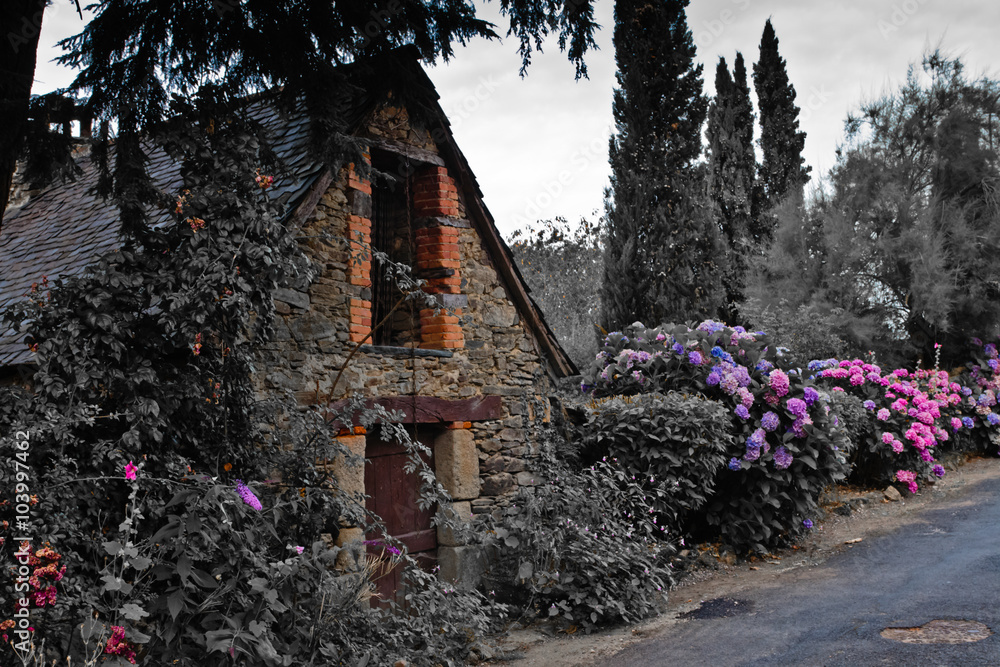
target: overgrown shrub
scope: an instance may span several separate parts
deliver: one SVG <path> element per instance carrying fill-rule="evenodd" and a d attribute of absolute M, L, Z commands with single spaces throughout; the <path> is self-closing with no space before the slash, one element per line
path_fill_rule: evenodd
<path fill-rule="evenodd" d="M 142 660 L 147 664 L 272 665 L 351 663 L 390 664 L 400 657 L 413 664 L 460 663 L 492 609 L 482 595 L 459 593 L 414 570 L 408 605 L 380 612 L 364 609 L 370 585 L 366 576 L 336 577 L 332 567 L 339 550 L 324 547 L 323 534 L 337 532 L 339 519 L 374 533 L 384 532 L 376 517 L 366 515 L 362 499 L 344 494 L 324 461 L 351 456 L 336 440 L 337 429 L 317 411 L 304 411 L 293 396 L 260 402 L 253 377 L 257 346 L 269 336 L 274 288 L 307 265 L 278 202 L 268 196 L 273 168 L 252 120 L 215 97 L 175 109 L 179 115 L 156 137 L 180 166 L 183 184 L 177 193 L 143 193 L 168 208 L 155 227 L 132 228 L 119 250 L 102 256 L 81 275 L 50 281 L 41 276 L 25 302 L 4 314 L 4 324 L 18 327 L 37 360 L 31 392 L 0 386 L 0 451 L 18 453 L 0 458 L 0 486 L 30 499 L 0 498 L 0 573 L 16 563 L 14 535 L 31 535 L 35 569 L 59 573 L 41 576 L 29 602 L 36 664 Z M 448 499 L 420 457 L 419 446 L 401 429 L 386 428 L 403 438 L 426 502 L 445 506 Z M 0 631 L 11 636 L 12 586 L 0 585 Z M 395 420 L 373 408 L 362 412 L 361 425 Z M 1 643 L 0 660 L 7 665 L 16 659 L 9 644 Z M 31 504 L 29 519 L 16 518 L 16 506 Z M 354 414 L 336 416 L 351 425 Z"/>
<path fill-rule="evenodd" d="M 662 522 L 666 520 L 676 533 L 680 528 L 679 518 L 690 511 L 700 509 L 714 490 L 715 475 L 727 460 L 727 454 L 734 446 L 729 413 L 722 404 L 698 394 L 668 392 L 595 400 L 587 411 L 588 420 L 577 428 L 586 465 L 605 457 L 617 460 L 644 488 L 662 487 L 667 492 L 654 504 Z"/>
<path fill-rule="evenodd" d="M 549 456 L 546 467 L 549 482 L 534 489 L 522 489 L 495 528 L 493 578 L 496 583 L 521 589 L 530 608 L 543 617 L 554 617 L 587 630 L 615 622 L 631 622 L 656 613 L 672 582 L 669 559 L 675 550 L 667 530 L 656 518 L 656 503 L 668 494 L 663 483 L 644 490 L 621 464 L 611 459 L 598 461 L 578 472 Z"/>
<path fill-rule="evenodd" d="M 638 323 L 608 335 L 582 386 L 599 396 L 673 390 L 696 391 L 731 407 L 730 430 L 734 437 L 727 467 L 719 471 L 716 496 L 705 508 L 704 519 L 730 547 L 740 552 L 769 550 L 802 532 L 804 521 L 816 511 L 818 496 L 825 487 L 846 477 L 849 440 L 837 426 L 826 397 L 810 381 L 793 371 L 785 372 L 766 334 L 706 321 L 694 328 L 670 324 L 648 329 Z"/>

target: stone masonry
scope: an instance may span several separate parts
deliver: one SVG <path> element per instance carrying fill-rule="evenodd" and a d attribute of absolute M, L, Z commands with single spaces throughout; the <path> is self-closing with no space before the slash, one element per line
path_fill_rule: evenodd
<path fill-rule="evenodd" d="M 438 307 L 419 308 L 418 349 L 365 347 L 353 357 L 336 388 L 332 383 L 354 347 L 368 336 L 372 326 L 371 261 L 366 249 L 371 241 L 371 185 L 349 166 L 341 170 L 301 229 L 302 247 L 314 270 L 313 280 L 278 291 L 275 335 L 263 351 L 263 388 L 291 390 L 302 404 L 325 404 L 355 393 L 370 397 L 421 396 L 455 399 L 500 396 L 503 414 L 496 419 L 449 424 L 434 441 L 436 475 L 455 500 L 454 509 L 463 517 L 492 512 L 520 487 L 536 485 L 541 480 L 529 431 L 537 419 L 547 420 L 550 383 L 541 348 L 521 318 L 473 224 L 466 217 L 466 200 L 446 166 L 420 165 L 412 173 L 412 223 L 415 229 L 417 275 L 429 271 L 425 290 L 436 298 Z M 443 576 L 464 585 L 474 585 L 479 555 L 445 531 L 438 531 L 438 554 Z M 392 107 L 374 115 L 362 136 L 426 138 L 427 133 L 410 128 L 405 114 Z M 347 489 L 364 489 L 363 467 L 343 467 L 339 472 Z M 363 451 L 363 435 L 350 434 L 345 442 L 353 452 Z M 361 539 L 360 531 L 345 526 L 340 543 Z M 436 150 L 432 142 L 420 141 L 420 148 Z"/>

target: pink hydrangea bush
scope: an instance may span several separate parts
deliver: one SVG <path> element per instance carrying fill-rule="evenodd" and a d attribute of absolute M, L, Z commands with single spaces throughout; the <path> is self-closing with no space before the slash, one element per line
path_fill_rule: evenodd
<path fill-rule="evenodd" d="M 870 438 L 856 448 L 853 463 L 856 470 L 879 470 L 881 479 L 861 481 L 885 481 L 892 478 L 905 483 L 914 493 L 919 487 L 917 480 L 944 476 L 944 469 L 938 462 L 938 451 L 951 447 L 950 441 L 967 435 L 972 429 L 998 426 L 1000 416 L 994 412 L 1000 387 L 996 346 L 989 344 L 983 347 L 987 363 L 972 367 L 971 373 L 960 382 L 952 379 L 946 371 L 937 369 L 910 371 L 902 368 L 886 371 L 876 364 L 859 359 L 814 361 L 808 365 L 817 379 L 834 391 L 843 391 L 862 399 L 870 420 Z M 872 458 L 879 464 L 872 465 Z"/>

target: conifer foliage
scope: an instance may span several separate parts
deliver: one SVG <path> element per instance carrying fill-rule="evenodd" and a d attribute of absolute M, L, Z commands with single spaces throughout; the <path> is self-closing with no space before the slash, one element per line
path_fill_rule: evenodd
<path fill-rule="evenodd" d="M 608 229 L 602 297 L 602 326 L 615 330 L 638 320 L 654 324 L 669 319 L 680 321 L 713 315 L 721 302 L 720 260 L 724 257 L 707 202 L 703 173 L 694 165 L 702 151 L 701 134 L 708 102 L 703 93 L 702 67 L 694 63 L 695 47 L 685 17 L 686 0 L 618 0 L 615 12 L 615 42 L 618 86 L 614 93 L 613 110 L 617 131 L 610 141 L 611 186 L 606 195 Z"/>
<path fill-rule="evenodd" d="M 174 94 L 190 99 L 202 85 L 209 82 L 234 97 L 279 86 L 292 101 L 304 95 L 315 118 L 342 111 L 316 130 L 318 158 L 338 166 L 348 152 L 357 158 L 346 129 L 351 119 L 344 117 L 344 100 L 351 91 L 340 66 L 360 62 L 380 62 L 390 65 L 365 74 L 366 87 L 398 75 L 384 55 L 410 44 L 425 62 L 454 56 L 453 45 L 478 37 L 495 38 L 494 25 L 478 16 L 474 3 L 468 0 L 340 0 L 336 2 L 236 0 L 185 2 L 174 0 L 97 0 L 88 7 L 95 15 L 81 33 L 60 44 L 68 51 L 59 62 L 81 69 L 69 92 L 85 96 L 86 105 L 98 121 L 117 129 L 117 156 L 104 191 L 115 196 L 121 208 L 125 236 L 141 236 L 146 221 L 143 212 L 152 200 L 139 139 L 166 117 Z M 0 88 L 0 162 L 0 186 L 9 185 L 15 154 L 23 139 L 38 35 L 47 2 L 40 0 L 5 0 L 0 15 L 5 69 L 9 60 L 16 84 Z M 501 11 L 509 20 L 509 34 L 518 39 L 523 72 L 537 43 L 553 33 L 576 68 L 577 77 L 586 76 L 584 53 L 594 45 L 593 0 L 580 0 L 564 5 L 538 0 L 501 4 Z"/>
<path fill-rule="evenodd" d="M 746 275 L 751 257 L 762 252 L 760 239 L 753 234 L 754 226 L 751 202 L 755 183 L 756 161 L 753 146 L 753 126 L 754 116 L 747 83 L 747 74 L 742 54 L 737 53 L 733 75 L 729 71 L 725 59 L 721 57 L 717 66 L 715 82 L 716 96 L 709 108 L 707 130 L 709 161 L 709 192 L 715 215 L 729 250 L 728 268 L 724 279 L 728 312 L 732 319 L 734 307 L 742 302 Z"/>
<path fill-rule="evenodd" d="M 798 202 L 802 202 L 804 185 L 809 179 L 809 169 L 802 156 L 806 134 L 799 130 L 799 108 L 795 103 L 796 93 L 787 75 L 786 62 L 779 54 L 777 37 L 770 20 L 767 20 L 761 40 L 759 61 L 753 66 L 753 77 L 760 115 L 762 162 L 760 167 L 756 211 L 762 214 L 779 204 L 787 197 L 795 197 Z M 762 215 L 759 233 L 769 236 L 774 226 Z"/>

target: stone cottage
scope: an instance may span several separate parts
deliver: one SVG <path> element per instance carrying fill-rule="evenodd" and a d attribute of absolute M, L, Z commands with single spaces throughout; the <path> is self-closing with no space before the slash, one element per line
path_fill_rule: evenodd
<path fill-rule="evenodd" d="M 432 465 L 461 517 L 490 512 L 504 496 L 539 480 L 528 430 L 549 417 L 553 380 L 577 372 L 543 318 L 496 227 L 468 163 L 456 143 L 429 79 L 415 60 L 407 60 L 407 77 L 429 100 L 417 121 L 390 91 L 357 109 L 352 132 L 365 147 L 372 171 L 366 180 L 352 164 L 335 172 L 311 159 L 307 146 L 309 122 L 304 113 L 279 113 L 260 100 L 252 108 L 274 135 L 273 143 L 288 168 L 269 192 L 286 206 L 288 223 L 299 227 L 302 249 L 312 264 L 314 277 L 309 282 L 287 286 L 276 293 L 276 336 L 261 349 L 261 388 L 293 392 L 300 403 L 338 406 L 351 393 L 401 412 L 413 435 L 432 448 Z M 97 171 L 85 160 L 84 173 L 76 182 L 54 185 L 7 211 L 0 241 L 0 308 L 21 297 L 41 277 L 80 273 L 91 258 L 117 246 L 116 208 L 90 194 Z M 470 584 L 476 579 L 476 554 L 446 531 L 432 529 L 428 512 L 419 512 L 414 502 L 417 484 L 401 471 L 405 454 L 373 433 L 349 428 L 342 431 L 342 443 L 368 460 L 364 467 L 333 463 L 343 489 L 367 493 L 369 507 L 383 517 L 390 531 L 413 552 L 437 561 L 444 577 Z M 371 257 L 370 248 L 413 267 L 431 301 L 396 308 L 400 291 Z M 0 364 L 9 376 L 19 369 L 30 371 L 32 355 L 12 332 L 0 332 Z M 165 188 L 177 179 L 177 167 L 161 153 L 151 154 L 150 171 Z M 340 545 L 361 544 L 361 529 L 343 525 L 337 538 Z"/>

